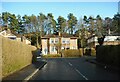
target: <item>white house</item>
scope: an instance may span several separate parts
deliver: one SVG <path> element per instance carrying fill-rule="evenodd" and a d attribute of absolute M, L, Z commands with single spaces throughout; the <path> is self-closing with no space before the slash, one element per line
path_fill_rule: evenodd
<path fill-rule="evenodd" d="M 10 30 L 5 30 L 1 32 L 0 31 L 0 36 L 6 37 L 12 39 L 16 40 L 17 37 L 10 32 Z"/>
<path fill-rule="evenodd" d="M 103 45 L 120 45 L 120 36 L 105 36 Z M 89 37 L 87 40 L 88 47 L 96 47 L 96 45 L 99 45 L 97 38 L 98 37 L 94 35 L 94 36 Z"/>
<path fill-rule="evenodd" d="M 61 34 L 56 35 L 52 34 L 50 35 L 46 35 L 40 38 L 42 38 L 42 52 L 44 55 L 51 54 L 57 54 L 58 50 L 58 47 L 60 47 L 60 49 L 78 49 L 77 42 L 77 38 L 79 38 L 72 35 L 65 33 L 67 34 L 63 33 L 60 35 Z"/>
<path fill-rule="evenodd" d="M 15 36 L 14 33 L 13 35 L 9 29 L 7 30 L 3 30 L 5 31 L 0 32 L 0 36 L 1 36 L 14 40 L 25 43 L 26 44 L 32 45 L 31 44 L 31 43 L 28 39 L 23 36 L 17 36 L 19 35 Z"/>

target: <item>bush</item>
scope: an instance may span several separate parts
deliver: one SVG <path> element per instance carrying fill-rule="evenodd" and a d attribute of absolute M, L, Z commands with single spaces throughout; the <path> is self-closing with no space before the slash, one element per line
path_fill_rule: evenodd
<path fill-rule="evenodd" d="M 84 55 L 81 53 L 81 49 L 79 50 L 70 49 L 68 50 L 63 51 L 63 56 L 66 57 L 80 57 Z"/>
<path fill-rule="evenodd" d="M 120 61 L 120 54 L 119 56 L 120 52 L 120 45 L 107 45 L 103 46 L 97 46 L 96 57 L 97 61 L 102 63 L 115 66 L 119 66 L 120 64 L 119 59 Z"/>
<path fill-rule="evenodd" d="M 79 51 L 80 55 L 83 56 L 83 48 L 80 48 Z"/>
<path fill-rule="evenodd" d="M 96 52 L 95 48 L 91 48 L 91 56 L 96 56 Z"/>
<path fill-rule="evenodd" d="M 96 56 L 96 52 L 95 48 L 85 48 L 84 50 L 84 54 L 90 56 Z"/>
<path fill-rule="evenodd" d="M 85 55 L 91 56 L 91 49 L 85 49 Z"/>

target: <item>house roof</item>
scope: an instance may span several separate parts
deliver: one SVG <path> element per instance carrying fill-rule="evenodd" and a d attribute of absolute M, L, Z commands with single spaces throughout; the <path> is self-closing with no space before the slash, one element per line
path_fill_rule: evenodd
<path fill-rule="evenodd" d="M 5 30 L 1 32 L 0 31 L 0 35 L 6 37 L 17 37 L 13 34 L 12 34 L 10 30 Z"/>
<path fill-rule="evenodd" d="M 43 38 L 52 38 L 59 37 L 70 38 L 74 38 L 72 39 L 77 38 L 79 38 L 77 36 L 66 33 L 62 33 L 60 37 L 59 34 L 49 34 L 42 37 Z"/>

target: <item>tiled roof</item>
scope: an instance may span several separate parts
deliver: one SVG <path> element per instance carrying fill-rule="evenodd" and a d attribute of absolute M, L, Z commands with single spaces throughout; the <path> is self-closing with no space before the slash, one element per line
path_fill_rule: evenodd
<path fill-rule="evenodd" d="M 60 37 L 58 34 L 51 34 L 43 36 L 42 38 L 50 38 L 55 37 L 59 37 L 72 38 L 77 38 L 77 36 L 66 33 L 62 33 Z"/>
<path fill-rule="evenodd" d="M 5 36 L 14 36 L 12 37 L 16 36 L 10 32 L 12 31 L 8 30 L 3 30 L 5 31 L 0 32 L 0 35 Z"/>

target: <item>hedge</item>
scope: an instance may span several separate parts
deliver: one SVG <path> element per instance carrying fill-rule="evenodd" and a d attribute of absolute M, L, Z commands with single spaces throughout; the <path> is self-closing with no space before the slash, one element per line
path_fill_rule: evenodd
<path fill-rule="evenodd" d="M 73 49 L 63 50 L 62 49 L 61 54 L 50 54 L 44 55 L 41 57 L 45 58 L 49 58 L 62 57 L 79 57 L 83 56 L 83 48 L 79 48 L 81 49 Z M 90 52 L 86 52 L 87 48 L 84 48 L 84 53 L 88 55 L 89 54 L 92 56 L 96 56 L 96 50 L 93 48 L 91 48 L 91 52 L 89 53 Z"/>
<path fill-rule="evenodd" d="M 96 56 L 96 49 L 95 48 L 91 48 L 91 56 Z"/>
<path fill-rule="evenodd" d="M 87 55 L 92 56 L 96 56 L 96 49 L 94 48 L 88 48 L 90 49 L 86 48 L 84 50 L 84 54 Z"/>
<path fill-rule="evenodd" d="M 96 49 L 97 49 L 96 53 L 96 57 L 97 61 L 102 63 L 114 66 L 120 67 L 120 45 L 106 45 L 104 46 L 97 46 Z"/>
<path fill-rule="evenodd" d="M 78 49 L 70 49 L 68 50 L 64 50 L 63 53 L 63 57 L 79 57 L 83 56 L 82 49 L 76 50 Z"/>
<path fill-rule="evenodd" d="M 2 81 L 2 36 L 0 36 L 0 82 Z"/>
<path fill-rule="evenodd" d="M 11 40 L 7 38 L 2 37 L 2 61 L 3 59 L 2 64 L 2 73 L 3 77 L 4 77 L 14 72 L 19 70 L 28 65 L 32 63 L 33 51 L 36 50 L 36 47 L 25 44 L 21 42 L 19 42 L 15 40 Z"/>

